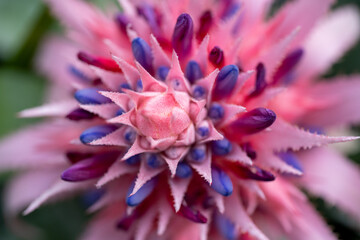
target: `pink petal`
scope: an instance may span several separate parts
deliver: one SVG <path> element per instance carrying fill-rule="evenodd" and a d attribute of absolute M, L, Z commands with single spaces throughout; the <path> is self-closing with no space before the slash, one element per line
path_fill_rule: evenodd
<path fill-rule="evenodd" d="M 162 92 L 166 91 L 167 87 L 164 83 L 159 81 L 153 77 L 137 62 L 136 61 L 136 65 L 139 72 L 143 87 L 143 91 L 149 91 Z"/>
<path fill-rule="evenodd" d="M 129 109 L 129 97 L 128 95 L 124 93 L 114 92 L 100 91 L 101 94 L 108 98 L 109 98 L 116 104 L 121 108 L 126 111 Z"/>
<path fill-rule="evenodd" d="M 170 67 L 171 63 L 168 57 L 164 51 L 159 44 L 155 37 L 156 36 L 151 35 L 150 38 L 152 48 L 153 52 L 152 50 L 154 60 L 153 61 L 154 67 L 157 68 L 161 66 L 165 66 Z"/>
<path fill-rule="evenodd" d="M 97 139 L 89 143 L 91 145 L 100 145 L 113 146 L 128 147 L 129 145 L 129 144 L 124 138 L 125 132 L 127 128 L 128 127 L 121 127 L 115 131 L 99 139 Z"/>
<path fill-rule="evenodd" d="M 81 108 L 87 111 L 97 115 L 101 117 L 102 118 L 106 119 L 114 117 L 119 109 L 120 108 L 116 105 L 111 103 L 109 104 L 102 104 L 98 105 L 92 104 L 80 105 Z"/>
<path fill-rule="evenodd" d="M 233 118 L 240 113 L 246 111 L 244 107 L 238 105 L 230 104 L 223 104 L 224 111 L 224 115 L 223 120 L 218 124 L 220 124 L 219 127 L 224 126 L 233 120 L 234 120 Z"/>
<path fill-rule="evenodd" d="M 176 212 L 178 212 L 180 208 L 186 191 L 191 180 L 191 178 L 182 178 L 184 179 L 178 178 L 170 178 L 168 179 L 171 191 L 174 201 L 174 207 Z"/>
<path fill-rule="evenodd" d="M 150 148 L 149 144 L 146 139 L 137 135 L 137 137 L 134 143 L 133 144 L 123 157 L 122 160 L 125 160 L 131 157 L 141 153 L 148 152 L 158 152 L 158 150 Z M 147 144 L 149 145 L 145 145 L 146 144 Z"/>
<path fill-rule="evenodd" d="M 121 57 L 112 56 L 112 57 L 117 63 L 123 72 L 128 84 L 134 89 L 136 86 L 137 82 L 140 78 L 139 73 L 136 68 L 127 63 L 124 59 L 120 58 Z"/>
<path fill-rule="evenodd" d="M 77 102 L 73 100 L 68 100 L 70 101 L 67 101 L 52 103 L 47 104 L 37 107 L 29 109 L 24 110 L 19 113 L 19 116 L 24 118 L 43 117 L 63 117 L 65 116 L 79 105 L 78 104 Z"/>
<path fill-rule="evenodd" d="M 172 58 L 171 68 L 170 69 L 166 79 L 166 82 L 168 86 L 172 86 L 172 88 L 176 87 L 176 89 L 174 90 L 189 92 L 190 90 L 190 85 L 186 79 L 185 80 L 184 74 L 181 69 L 180 63 L 177 55 L 175 51 L 173 51 Z M 179 81 L 175 83 L 174 81 Z"/>
<path fill-rule="evenodd" d="M 212 151 L 208 150 L 205 157 L 204 161 L 199 163 L 193 162 L 190 163 L 191 167 L 195 169 L 199 174 L 201 176 L 211 185 L 212 181 L 211 172 L 211 165 L 212 161 L 211 152 Z"/>
<path fill-rule="evenodd" d="M 238 162 L 242 164 L 248 165 L 252 165 L 253 164 L 252 161 L 247 155 L 241 148 L 241 147 L 236 144 L 233 144 L 232 147 L 232 151 L 228 154 L 225 157 L 226 160 L 229 160 L 234 162 Z"/>
<path fill-rule="evenodd" d="M 151 208 L 139 219 L 136 231 L 135 232 L 134 240 L 144 240 L 148 239 L 147 236 L 150 232 L 152 229 L 154 221 L 155 221 L 156 209 L 152 208 Z"/>
<path fill-rule="evenodd" d="M 171 207 L 172 206 L 169 206 L 168 202 L 163 199 L 165 198 L 161 198 L 159 202 L 159 206 L 158 208 L 159 214 L 158 223 L 157 234 L 159 235 L 163 235 L 166 230 L 171 218 L 173 215 L 173 211 Z"/>
<path fill-rule="evenodd" d="M 330 204 L 334 204 L 359 221 L 360 221 L 360 211 L 359 207 L 360 201 L 360 194 L 351 183 L 356 183 L 360 181 L 360 173 L 359 168 L 346 159 L 339 153 L 329 148 L 323 147 L 300 153 L 299 157 L 304 168 L 304 176 L 299 180 L 300 184 L 310 191 L 311 193 L 325 198 Z"/>
<path fill-rule="evenodd" d="M 209 39 L 210 39 L 209 35 L 206 35 L 199 46 L 197 50 L 197 51 L 193 57 L 194 61 L 196 61 L 200 66 L 203 72 L 206 72 L 207 68 L 208 58 L 208 51 Z"/>
<path fill-rule="evenodd" d="M 209 105 L 211 101 L 211 96 L 214 84 L 217 76 L 219 72 L 219 69 L 215 69 L 214 71 L 209 74 L 209 75 L 204 78 L 197 81 L 196 84 L 202 87 L 206 90 L 207 96 L 207 105 Z"/>
<path fill-rule="evenodd" d="M 91 68 L 95 73 L 108 88 L 113 91 L 117 91 L 119 90 L 119 86 L 123 83 L 126 83 L 126 80 L 123 75 L 119 73 L 115 73 L 108 71 L 95 67 L 91 66 Z"/>
<path fill-rule="evenodd" d="M 305 50 L 304 58 L 296 71 L 301 74 L 305 78 L 304 74 L 309 78 L 325 72 L 328 69 L 352 46 L 356 43 L 360 33 L 359 14 L 357 9 L 351 6 L 347 7 L 341 8 L 329 13 L 326 18 L 317 25 L 315 29 L 311 33 L 305 44 Z M 310 7 L 315 11 L 314 5 Z"/>
<path fill-rule="evenodd" d="M 136 172 L 137 170 L 138 169 L 134 166 L 132 166 L 121 161 L 116 161 L 108 170 L 104 175 L 104 176 L 100 178 L 96 184 L 96 187 L 99 188 L 108 183 L 111 181 L 115 180 L 115 179 L 127 174 Z"/>
<path fill-rule="evenodd" d="M 168 149 L 162 156 L 167 164 L 170 170 L 172 177 L 175 175 L 177 166 L 179 162 L 187 153 L 189 148 L 187 147 L 172 147 Z"/>

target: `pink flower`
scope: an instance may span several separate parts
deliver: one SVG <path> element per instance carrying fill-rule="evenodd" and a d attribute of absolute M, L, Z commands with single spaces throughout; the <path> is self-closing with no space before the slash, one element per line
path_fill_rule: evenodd
<path fill-rule="evenodd" d="M 347 126 L 360 120 L 359 101 L 360 78 L 344 76 L 329 82 L 316 82 L 317 77 L 330 67 L 359 37 L 359 20 L 357 11 L 350 7 L 327 12 L 333 1 L 329 0 L 308 1 L 304 0 L 291 1 L 283 7 L 270 20 L 264 20 L 271 4 L 271 0 L 217 1 L 206 0 L 194 1 L 134 1 L 120 0 L 123 13 L 106 15 L 81 0 L 66 1 L 48 0 L 49 4 L 66 28 L 68 38 L 50 37 L 40 52 L 39 69 L 52 80 L 47 104 L 19 113 L 23 117 L 52 117 L 45 122 L 21 131 L 4 140 L 0 147 L 0 167 L 4 170 L 22 169 L 21 173 L 15 178 L 8 189 L 6 210 L 9 218 L 29 204 L 24 213 L 29 214 L 43 204 L 81 192 L 98 188 L 104 190 L 103 196 L 89 208 L 89 212 L 98 212 L 81 239 L 87 240 L 114 239 L 337 239 L 298 188 L 304 188 L 312 194 L 323 198 L 336 205 L 355 219 L 360 221 L 360 192 L 351 185 L 360 181 L 359 170 L 339 153 L 324 145 L 358 139 L 354 137 L 327 137 L 324 133 L 337 126 Z"/>

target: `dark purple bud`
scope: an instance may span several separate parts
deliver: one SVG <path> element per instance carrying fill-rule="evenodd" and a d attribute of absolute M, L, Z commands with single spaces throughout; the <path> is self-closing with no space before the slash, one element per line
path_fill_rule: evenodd
<path fill-rule="evenodd" d="M 169 67 L 165 66 L 161 66 L 157 69 L 157 73 L 158 77 L 161 81 L 165 81 L 169 71 L 170 70 Z"/>
<path fill-rule="evenodd" d="M 85 205 L 85 208 L 88 208 L 98 201 L 104 194 L 105 193 L 104 189 L 94 189 L 87 191 L 83 194 L 81 199 L 83 204 Z"/>
<path fill-rule="evenodd" d="M 225 111 L 221 104 L 215 103 L 213 103 L 210 107 L 208 113 L 208 117 L 213 120 L 215 121 L 219 121 L 220 120 L 224 117 Z"/>
<path fill-rule="evenodd" d="M 265 78 L 266 76 L 266 72 L 265 67 L 263 63 L 259 63 L 256 68 L 256 76 L 255 89 L 249 94 L 248 98 L 255 97 L 261 94 L 265 89 L 267 85 Z"/>
<path fill-rule="evenodd" d="M 96 88 L 87 88 L 85 89 L 77 90 L 74 96 L 77 101 L 81 104 L 101 104 L 112 103 L 112 101 L 108 98 L 99 93 L 100 89 Z"/>
<path fill-rule="evenodd" d="M 135 210 L 132 214 L 123 216 L 120 220 L 117 221 L 116 226 L 117 228 L 122 230 L 127 231 L 129 230 L 131 226 L 137 218 L 137 214 L 134 212 L 136 212 Z"/>
<path fill-rule="evenodd" d="M 222 236 L 227 240 L 233 240 L 237 239 L 235 228 L 235 224 L 229 220 L 226 216 L 219 213 L 218 212 L 215 216 L 215 224 L 217 228 L 217 229 L 221 235 Z"/>
<path fill-rule="evenodd" d="M 211 11 L 207 10 L 209 11 L 206 11 L 201 15 L 200 20 L 199 28 L 196 36 L 199 41 L 201 41 L 208 33 L 212 25 L 213 19 Z"/>
<path fill-rule="evenodd" d="M 122 33 L 127 34 L 127 27 L 130 22 L 130 21 L 127 16 L 121 13 L 117 13 L 115 17 L 115 21 L 117 25 L 122 32 Z"/>
<path fill-rule="evenodd" d="M 256 159 L 257 154 L 256 153 L 255 151 L 249 142 L 245 142 L 247 143 L 242 144 L 242 147 L 245 152 L 246 152 L 247 156 L 253 160 Z"/>
<path fill-rule="evenodd" d="M 131 192 L 132 192 L 135 185 L 135 180 L 133 183 L 128 192 L 126 201 L 127 205 L 132 206 L 136 206 L 138 205 L 146 199 L 153 191 L 156 185 L 156 179 L 154 178 L 147 182 L 134 194 L 130 196 Z"/>
<path fill-rule="evenodd" d="M 185 57 L 190 53 L 192 48 L 193 32 L 193 22 L 189 14 L 185 13 L 179 16 L 176 23 L 173 34 L 172 39 L 172 45 L 174 49 L 180 57 Z"/>
<path fill-rule="evenodd" d="M 294 153 L 289 151 L 285 152 L 281 152 L 276 154 L 285 162 L 289 165 L 293 167 L 301 172 L 303 172 L 303 169 L 298 159 Z"/>
<path fill-rule="evenodd" d="M 135 38 L 132 42 L 132 51 L 135 59 L 151 74 L 153 74 L 153 69 L 152 62 L 153 60 L 152 51 L 150 47 L 147 43 L 146 41 L 141 38 L 137 37 L 139 38 Z"/>
<path fill-rule="evenodd" d="M 303 49 L 296 49 L 287 55 L 280 66 L 276 71 L 274 74 L 273 79 L 273 84 L 276 84 L 280 82 L 283 78 L 284 77 L 293 71 L 294 69 L 300 61 L 302 57 L 304 52 Z"/>
<path fill-rule="evenodd" d="M 215 191 L 224 196 L 228 196 L 232 194 L 233 190 L 233 185 L 231 180 L 229 176 L 221 169 L 217 167 L 213 166 L 212 167 L 211 172 L 212 176 L 212 180 L 211 189 L 212 187 Z"/>
<path fill-rule="evenodd" d="M 146 155 L 146 162 L 148 166 L 154 169 L 156 169 L 164 165 L 164 162 L 158 154 L 151 154 L 153 153 Z"/>
<path fill-rule="evenodd" d="M 141 159 L 140 154 L 136 155 L 135 155 L 125 160 L 126 163 L 130 165 L 136 165 L 140 163 Z"/>
<path fill-rule="evenodd" d="M 136 84 L 136 91 L 138 92 L 142 92 L 143 90 L 143 86 L 142 81 L 143 80 L 139 79 Z"/>
<path fill-rule="evenodd" d="M 204 138 L 208 136 L 209 136 L 210 132 L 210 129 L 206 126 L 202 126 L 198 128 L 197 128 L 196 132 L 200 137 Z"/>
<path fill-rule="evenodd" d="M 186 67 L 185 74 L 186 77 L 188 81 L 192 84 L 194 84 L 196 80 L 203 78 L 203 74 L 199 64 L 195 61 L 189 61 Z"/>
<path fill-rule="evenodd" d="M 131 89 L 131 86 L 127 83 L 122 83 L 121 85 L 120 83 L 119 92 L 123 93 L 123 89 Z"/>
<path fill-rule="evenodd" d="M 135 141 L 137 134 L 135 130 L 131 128 L 128 128 L 124 133 L 124 138 L 127 143 L 131 144 Z"/>
<path fill-rule="evenodd" d="M 211 149 L 213 153 L 214 154 L 218 156 L 224 156 L 228 154 L 232 151 L 232 145 L 230 141 L 227 139 L 225 138 L 221 140 L 213 141 L 211 143 Z"/>
<path fill-rule="evenodd" d="M 87 144 L 88 144 L 109 134 L 113 132 L 119 128 L 115 125 L 109 124 L 106 125 L 100 125 L 92 127 L 87 129 L 80 135 L 80 139 L 82 143 Z"/>
<path fill-rule="evenodd" d="M 275 180 L 275 176 L 272 173 L 262 169 L 254 165 L 250 166 L 246 166 L 238 165 L 234 166 L 233 164 L 230 168 L 235 174 L 241 178 L 250 179 L 260 181 L 271 181 Z"/>
<path fill-rule="evenodd" d="M 178 213 L 180 215 L 187 219 L 192 221 L 196 223 L 207 223 L 207 219 L 204 215 L 199 212 L 201 211 L 191 209 L 190 207 L 183 205 L 182 205 Z"/>
<path fill-rule="evenodd" d="M 226 126 L 223 130 L 225 134 L 229 139 L 234 141 L 239 140 L 245 135 L 257 133 L 265 129 L 270 126 L 275 122 L 276 118 L 276 114 L 272 110 L 264 108 L 257 108 L 243 114 L 235 120 Z"/>
<path fill-rule="evenodd" d="M 197 162 L 199 163 L 204 161 L 206 156 L 206 147 L 204 146 L 195 146 L 197 147 L 193 147 L 189 152 L 188 156 L 190 161 Z"/>
<path fill-rule="evenodd" d="M 159 19 L 155 10 L 151 5 L 144 3 L 146 4 L 142 4 L 141 7 L 137 7 L 137 11 L 139 15 L 140 15 L 145 19 L 147 23 L 150 27 L 154 35 L 157 36 L 160 34 Z"/>
<path fill-rule="evenodd" d="M 78 108 L 74 110 L 67 115 L 66 114 L 66 118 L 67 118 L 74 121 L 84 120 L 88 120 L 92 119 L 96 117 L 97 116 L 83 109 L 79 108 Z"/>
<path fill-rule="evenodd" d="M 190 166 L 185 162 L 179 162 L 176 169 L 176 173 L 175 175 L 180 178 L 187 178 L 192 176 L 192 170 Z"/>
<path fill-rule="evenodd" d="M 219 47 L 215 46 L 211 51 L 208 58 L 211 63 L 216 67 L 219 68 L 223 67 L 224 63 L 224 54 L 222 50 Z"/>
<path fill-rule="evenodd" d="M 61 178 L 66 181 L 82 181 L 96 178 L 102 176 L 115 161 L 119 155 L 119 152 L 107 152 L 105 153 L 99 154 L 78 162 L 73 165 L 62 173 Z"/>
<path fill-rule="evenodd" d="M 203 99 L 206 97 L 206 92 L 205 88 L 204 88 L 201 86 L 195 86 L 193 89 L 192 96 L 196 99 L 198 100 Z"/>
<path fill-rule="evenodd" d="M 119 116 L 125 113 L 125 112 L 121 107 L 120 109 L 116 111 L 115 116 Z"/>
<path fill-rule="evenodd" d="M 87 158 L 89 158 L 95 154 L 91 153 L 86 153 L 71 151 L 70 151 L 66 153 L 66 156 L 69 161 L 74 164 L 75 163 L 76 163 Z"/>
<path fill-rule="evenodd" d="M 234 89 L 239 75 L 239 70 L 237 66 L 233 65 L 227 65 L 221 69 L 215 81 L 215 83 L 213 89 L 213 93 L 212 97 L 215 101 L 224 99 L 225 98 L 230 97 L 230 96 Z"/>
<path fill-rule="evenodd" d="M 106 58 L 101 57 L 93 56 L 87 53 L 83 52 L 79 52 L 77 56 L 79 60 L 86 63 L 108 71 L 117 72 L 122 72 L 118 65 L 114 60 Z"/>

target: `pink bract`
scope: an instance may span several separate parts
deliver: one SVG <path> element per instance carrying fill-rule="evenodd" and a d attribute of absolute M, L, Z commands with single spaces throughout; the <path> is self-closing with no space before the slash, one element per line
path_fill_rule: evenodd
<path fill-rule="evenodd" d="M 39 56 L 38 67 L 51 81 L 47 103 L 42 106 L 22 111 L 21 117 L 49 117 L 46 121 L 18 132 L 2 141 L 0 148 L 0 170 L 21 170 L 9 185 L 6 197 L 6 213 L 15 225 L 20 224 L 14 216 L 26 206 L 25 214 L 29 214 L 43 204 L 93 190 L 100 190 L 105 193 L 89 207 L 89 212 L 97 213 L 82 236 L 82 240 L 117 239 L 243 239 L 336 239 L 335 235 L 313 208 L 300 188 L 337 206 L 356 220 L 360 221 L 360 193 L 352 184 L 360 182 L 359 168 L 327 144 L 356 140 L 357 137 L 326 136 L 325 133 L 337 127 L 345 127 L 360 121 L 359 101 L 360 91 L 360 76 L 342 76 L 330 81 L 317 81 L 321 75 L 357 41 L 360 31 L 358 12 L 352 6 L 329 11 L 333 0 L 303 0 L 289 1 L 272 17 L 266 20 L 272 0 L 199 0 L 174 1 L 168 0 L 118 0 L 123 12 L 115 13 L 112 8 L 105 14 L 88 3 L 78 0 L 46 0 L 49 5 L 66 29 L 66 36 L 50 36 L 42 47 Z"/>

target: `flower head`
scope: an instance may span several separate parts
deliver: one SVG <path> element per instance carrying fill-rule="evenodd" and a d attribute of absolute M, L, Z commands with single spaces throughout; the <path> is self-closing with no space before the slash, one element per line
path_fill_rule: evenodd
<path fill-rule="evenodd" d="M 101 198 L 91 206 L 90 210 L 99 212 L 82 239 L 231 239 L 273 239 L 284 236 L 294 239 L 334 239 L 332 233 L 317 215 L 297 186 L 305 187 L 312 193 L 320 195 L 337 204 L 356 218 L 360 219 L 359 205 L 360 193 L 339 187 L 360 179 L 358 171 L 336 153 L 323 146 L 332 143 L 354 140 L 356 137 L 329 137 L 303 129 L 317 127 L 326 128 L 339 124 L 348 124 L 360 120 L 360 115 L 351 113 L 358 95 L 355 87 L 360 84 L 357 76 L 352 82 L 314 83 L 315 77 L 323 71 L 355 41 L 359 33 L 357 12 L 349 8 L 337 10 L 328 17 L 323 16 L 332 1 L 322 0 L 312 4 L 305 0 L 300 0 L 288 3 L 271 20 L 265 21 L 270 1 L 162 1 L 120 1 L 124 11 L 112 17 L 106 16 L 83 1 L 62 1 L 48 0 L 49 4 L 68 29 L 71 42 L 54 38 L 44 47 L 39 66 L 54 82 L 57 102 L 21 112 L 24 117 L 51 116 L 57 119 L 32 128 L 5 141 L 0 149 L 0 156 L 11 156 L 15 158 L 12 166 L 30 168 L 35 165 L 39 168 L 37 175 L 44 179 L 62 176 L 51 186 L 36 186 L 32 191 L 39 195 L 24 212 L 28 214 L 47 201 L 69 193 L 89 190 L 95 187 L 105 190 Z M 352 24 L 347 34 L 341 38 L 333 33 L 348 24 Z M 338 166 L 343 171 L 336 184 L 332 176 Z M 333 42 L 332 51 L 320 45 L 323 39 Z M 25 142 L 26 147 L 22 154 L 15 151 L 19 142 Z M 308 17 L 298 17 L 305 12 L 310 12 Z"/>

